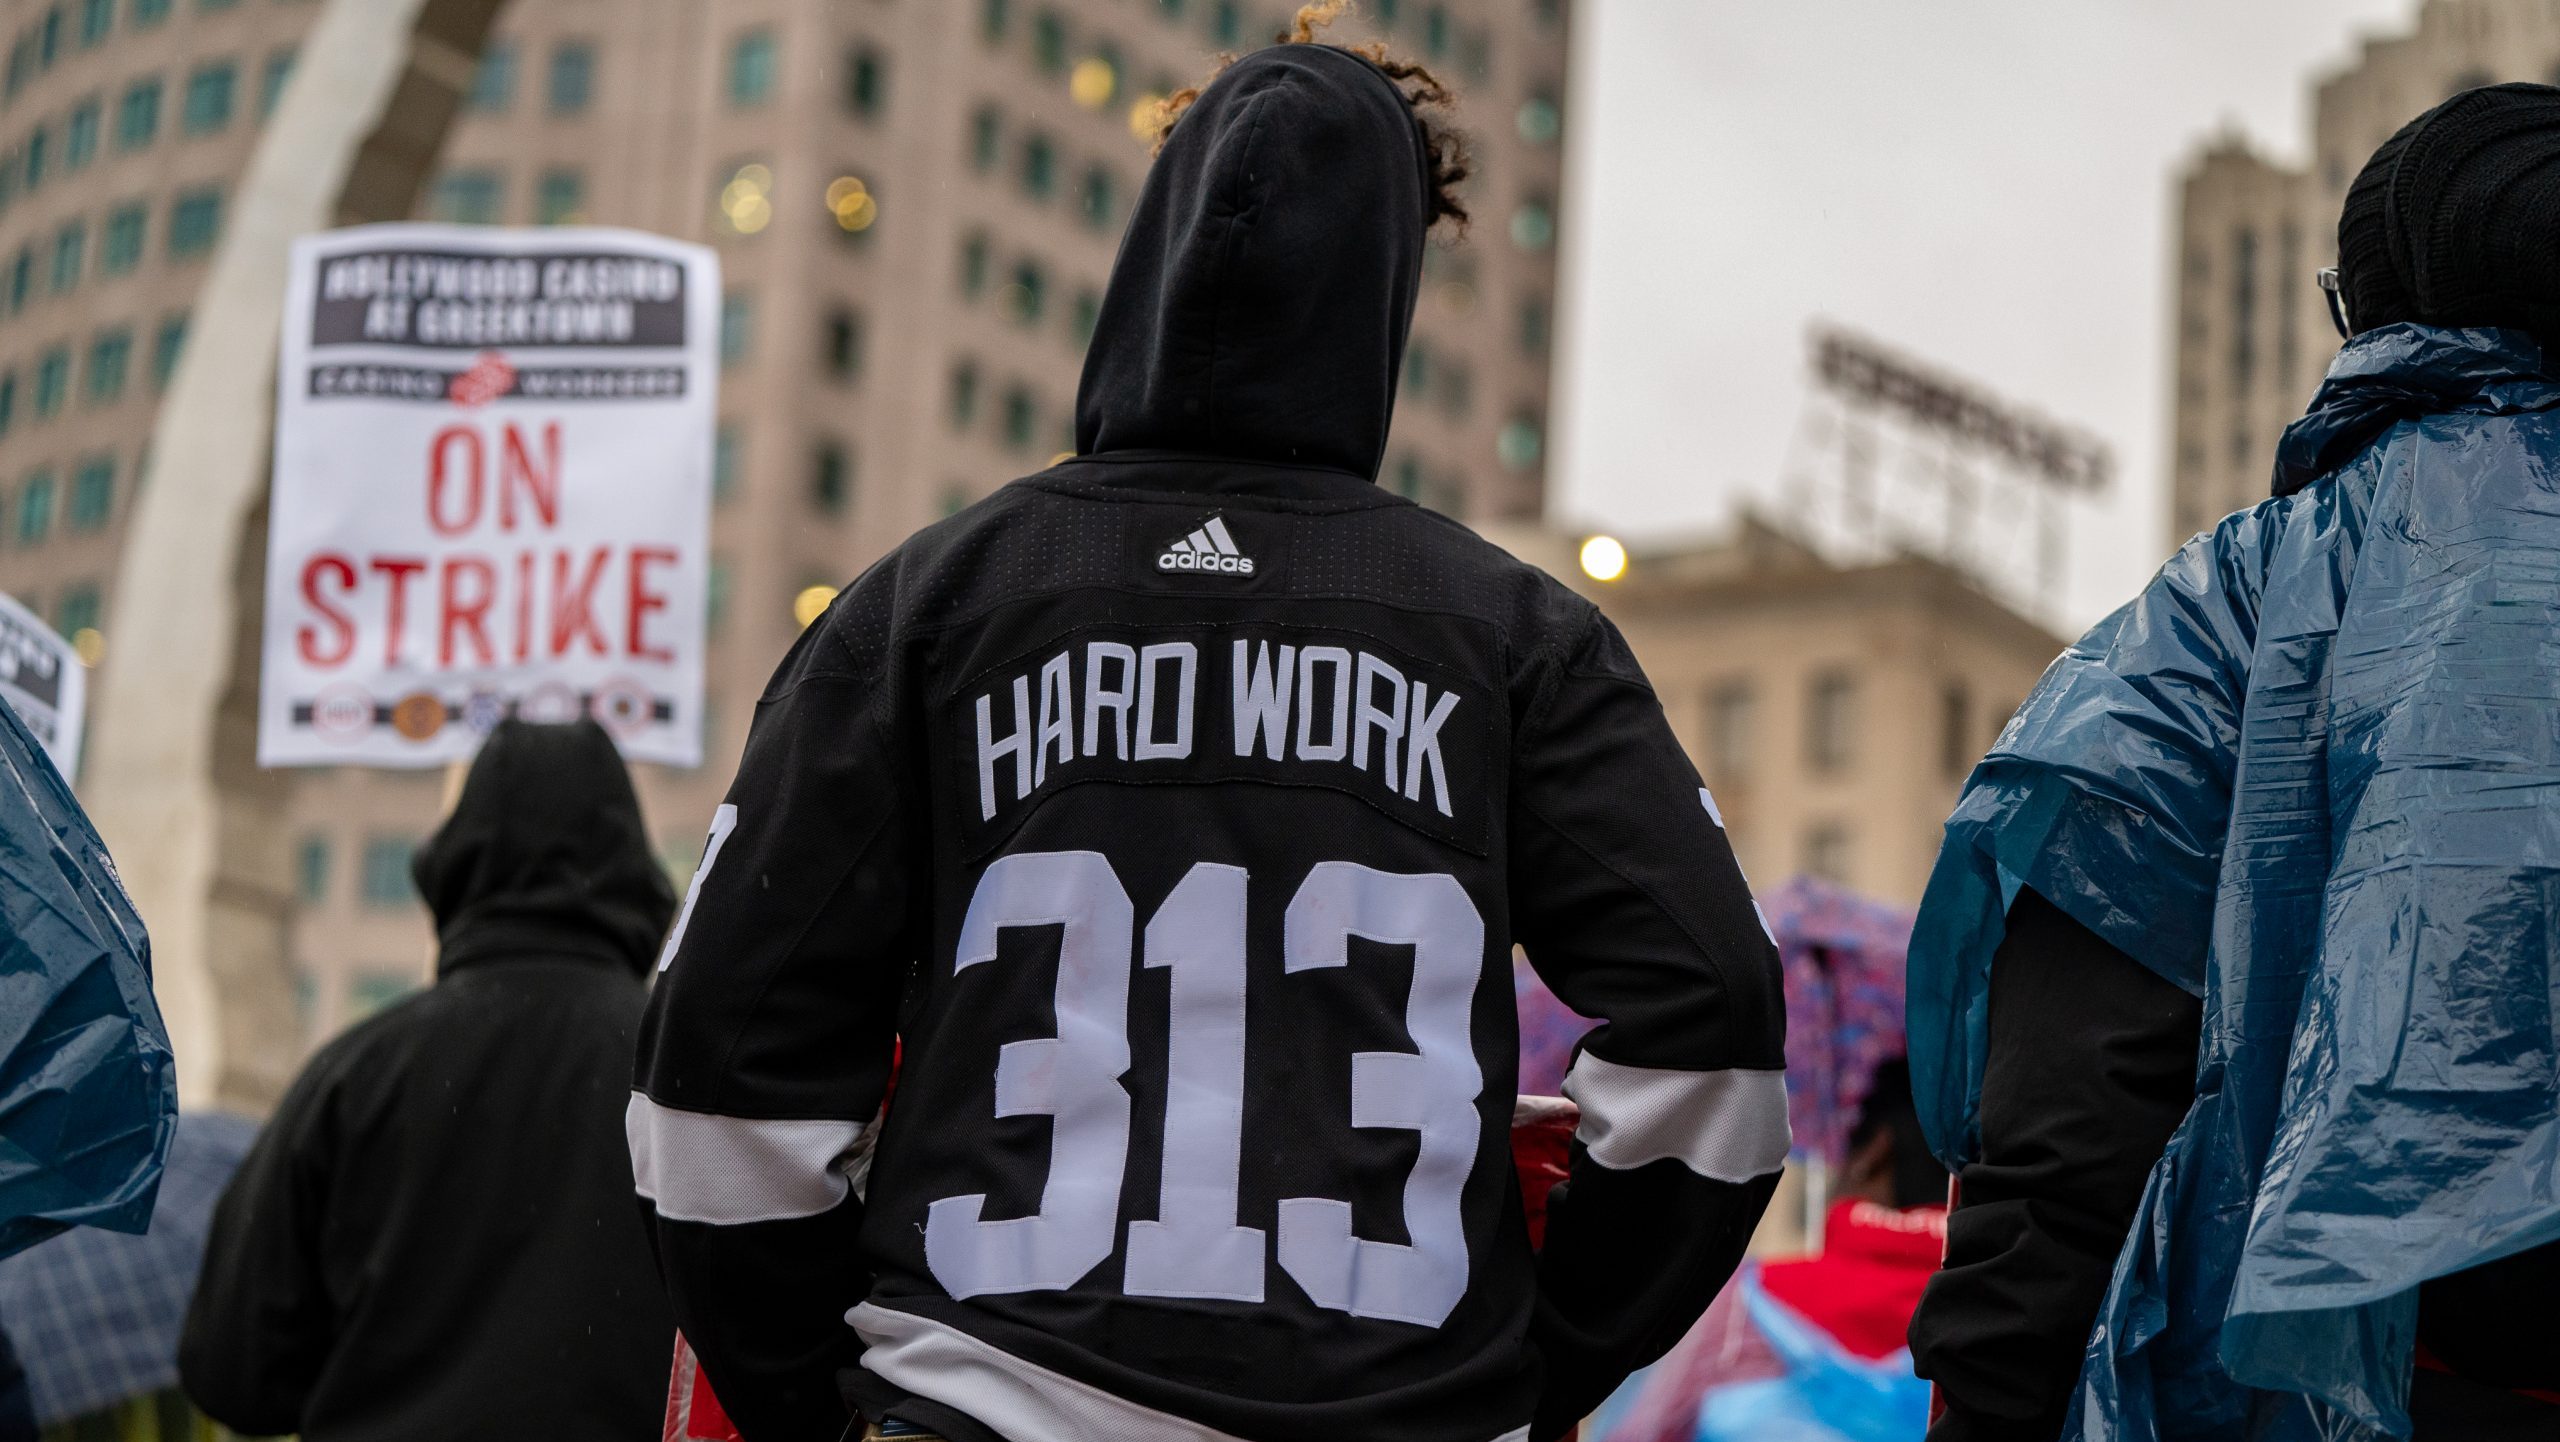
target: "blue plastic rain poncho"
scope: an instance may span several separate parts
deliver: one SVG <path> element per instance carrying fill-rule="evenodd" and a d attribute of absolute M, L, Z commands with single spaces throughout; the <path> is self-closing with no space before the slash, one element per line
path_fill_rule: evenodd
<path fill-rule="evenodd" d="M 1911 951 L 1908 1004 L 1914 1089 L 1935 1148 L 1951 1166 L 1975 1156 L 1989 970 L 2008 902 L 2025 885 L 2205 1004 L 2195 1103 L 2153 1171 L 2090 1340 L 2067 1438 L 2359 1439 L 2405 1435 L 2418 1283 L 2560 1237 L 2556 957 L 2560 959 L 2560 385 L 2523 332 L 2393 325 L 2351 341 L 2279 449 L 2275 498 L 2190 541 L 2136 600 L 2097 626 L 2055 663 L 1967 784 L 1925 899 Z"/>
<path fill-rule="evenodd" d="M 13 711 L 0 703 L 0 1256 L 8 1256 L 75 1224 L 138 1233 L 148 1225 L 166 1151 L 176 1125 L 175 1077 L 169 1044 L 151 991 L 146 936 L 98 836 L 53 765 Z"/>

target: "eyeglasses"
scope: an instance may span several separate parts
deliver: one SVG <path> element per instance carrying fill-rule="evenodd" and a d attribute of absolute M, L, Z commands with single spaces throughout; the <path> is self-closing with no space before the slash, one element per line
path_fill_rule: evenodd
<path fill-rule="evenodd" d="M 2339 269 L 2333 266 L 2319 269 L 2315 276 L 2316 283 L 2324 293 L 2333 324 L 2342 339 L 2353 339 L 2354 333 L 2343 292 Z"/>

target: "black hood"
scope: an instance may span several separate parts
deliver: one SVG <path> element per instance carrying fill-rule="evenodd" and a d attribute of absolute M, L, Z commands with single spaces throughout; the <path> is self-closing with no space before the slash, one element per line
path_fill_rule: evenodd
<path fill-rule="evenodd" d="M 1076 442 L 1080 454 L 1160 449 L 1333 469 L 1374 479 L 1380 468 L 1418 287 L 1429 208 L 1429 162 L 1419 123 L 1390 78 L 1365 59 L 1335 47 L 1297 43 L 1255 51 L 1221 74 L 1180 119 L 1150 173 L 1121 246 L 1081 377 Z"/>
<path fill-rule="evenodd" d="M 642 974 L 653 959 L 674 911 L 674 890 L 652 855 L 628 771 L 609 736 L 593 721 L 547 726 L 511 720 L 501 723 L 480 748 L 453 813 L 413 861 L 413 876 L 436 921 L 440 944 L 438 975 L 470 963 L 505 958 L 579 957 L 616 963 Z"/>

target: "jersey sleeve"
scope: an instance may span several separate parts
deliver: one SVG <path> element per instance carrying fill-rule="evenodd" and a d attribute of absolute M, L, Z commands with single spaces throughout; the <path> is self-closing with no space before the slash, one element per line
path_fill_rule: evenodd
<path fill-rule="evenodd" d="M 1511 900 L 1515 933 L 1543 980 L 1573 1010 L 1598 1019 L 1562 1085 L 1582 1111 L 1569 1177 L 1551 1196 L 1534 1336 L 1548 1373 L 1534 1435 L 1551 1438 L 1599 1403 L 1629 1372 L 1661 1355 L 1697 1319 L 1737 1265 L 1788 1154 L 1779 962 L 1707 791 L 1675 739 L 1633 656 L 1614 627 L 1595 613 L 1578 637 L 1540 665 L 1514 754 L 1511 807 Z"/>
<path fill-rule="evenodd" d="M 836 1373 L 854 1364 L 860 1345 L 843 1316 L 868 1290 L 856 1239 L 862 1211 L 849 1175 L 891 1077 L 898 997 L 919 943 L 920 789 L 890 647 L 846 618 L 864 602 L 861 582 L 796 644 L 759 704 L 738 772 L 659 965 L 662 971 L 642 1026 L 636 1088 L 625 1117 L 636 1181 L 678 1322 L 725 1407 L 749 1437 L 835 1436 L 847 1422 Z"/>

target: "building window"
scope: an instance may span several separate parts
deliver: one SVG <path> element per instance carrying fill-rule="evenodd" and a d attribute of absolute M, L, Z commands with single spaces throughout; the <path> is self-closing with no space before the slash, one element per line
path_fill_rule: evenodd
<path fill-rule="evenodd" d="M 1185 0 L 1159 0 L 1159 8 L 1164 18 L 1169 21 L 1179 20 L 1185 8 Z M 1371 8 L 1376 9 L 1374 3 Z"/>
<path fill-rule="evenodd" d="M 1941 772 L 1949 778 L 1963 778 L 1978 758 L 1970 696 L 1967 688 L 1960 682 L 1950 682 L 1943 687 L 1941 695 Z"/>
<path fill-rule="evenodd" d="M 1516 471 L 1525 471 L 1539 464 L 1543 448 L 1543 430 L 1541 420 L 1532 413 L 1519 412 L 1506 422 L 1497 435 L 1496 444 L 1497 457 L 1506 468 Z"/>
<path fill-rule="evenodd" d="M 438 220 L 466 224 L 494 224 L 499 219 L 503 201 L 503 185 L 500 177 L 493 171 L 474 169 L 447 173 L 436 183 L 430 211 Z"/>
<path fill-rule="evenodd" d="M 1440 390 L 1441 405 L 1450 417 L 1463 420 L 1471 410 L 1472 398 L 1472 369 L 1461 363 L 1444 364 Z"/>
<path fill-rule="evenodd" d="M 1042 71 L 1052 74 L 1064 72 L 1067 62 L 1067 37 L 1064 19 L 1054 10 L 1044 9 L 1034 18 L 1032 46 L 1035 62 Z"/>
<path fill-rule="evenodd" d="M 560 169 L 545 172 L 538 181 L 536 222 L 543 225 L 577 224 L 584 220 L 584 187 L 582 173 L 576 170 Z"/>
<path fill-rule="evenodd" d="M 1027 259 L 1018 263 L 1004 294 L 1005 308 L 1016 322 L 1025 325 L 1036 324 L 1045 308 L 1045 273 L 1038 263 Z"/>
<path fill-rule="evenodd" d="M 50 533 L 55 497 L 55 481 L 49 469 L 31 475 L 22 488 L 17 509 L 16 535 L 19 545 L 30 545 L 42 543 Z"/>
<path fill-rule="evenodd" d="M 1234 46 L 1240 41 L 1243 29 L 1240 7 L 1235 0 L 1217 0 L 1210 8 L 1209 27 L 1213 44 L 1221 48 Z"/>
<path fill-rule="evenodd" d="M 112 28 L 115 0 L 81 0 L 80 11 L 79 40 L 84 47 L 97 45 L 105 39 Z"/>
<path fill-rule="evenodd" d="M 987 284 L 989 267 L 989 240 L 983 232 L 973 232 L 962 239 L 958 261 L 959 282 L 963 297 L 974 298 L 983 293 Z"/>
<path fill-rule="evenodd" d="M 181 193 L 172 204 L 169 223 L 169 252 L 173 259 L 192 258 L 211 251 L 219 236 L 222 214 L 222 195 L 218 188 L 206 187 Z"/>
<path fill-rule="evenodd" d="M 1037 407 L 1035 398 L 1027 388 L 1017 385 L 1007 391 L 1003 404 L 1003 431 L 1006 445 L 1018 450 L 1030 446 L 1037 429 Z"/>
<path fill-rule="evenodd" d="M 63 15 L 59 5 L 47 10 L 37 26 L 39 62 L 41 68 L 49 68 L 58 57 L 61 43 Z"/>
<path fill-rule="evenodd" d="M 138 82 L 128 87 L 119 103 L 117 139 L 120 147 L 129 150 L 146 147 L 155 139 L 159 119 L 162 84 L 156 79 Z"/>
<path fill-rule="evenodd" d="M 1424 16 L 1424 46 L 1433 58 L 1441 58 L 1447 54 L 1451 42 L 1452 27 L 1445 7 L 1437 4 L 1427 7 Z"/>
<path fill-rule="evenodd" d="M 349 987 L 348 1012 L 350 1021 L 361 1021 L 381 1012 L 404 999 L 419 988 L 419 983 L 412 978 L 387 975 L 361 975 L 352 979 Z"/>
<path fill-rule="evenodd" d="M 228 60 L 201 66 L 191 73 L 186 90 L 182 115 L 183 130 L 190 135 L 203 135 L 218 132 L 227 126 L 232 117 L 237 67 Z"/>
<path fill-rule="evenodd" d="M 165 319 L 160 327 L 155 340 L 153 361 L 154 387 L 165 391 L 182 356 L 188 329 L 188 317 L 180 314 Z"/>
<path fill-rule="evenodd" d="M 1534 93 L 1523 101 L 1515 116 L 1515 130 L 1522 142 L 1533 145 L 1551 145 L 1561 137 L 1561 109 L 1552 97 L 1543 93 Z"/>
<path fill-rule="evenodd" d="M 113 404 L 121 399 L 126 385 L 132 348 L 132 336 L 130 330 L 119 328 L 101 334 L 93 341 L 87 364 L 87 400 L 92 405 Z"/>
<path fill-rule="evenodd" d="M 8 305 L 12 314 L 23 309 L 28 301 L 32 284 L 34 260 L 32 246 L 22 246 L 8 272 Z"/>
<path fill-rule="evenodd" d="M 1749 684 L 1737 681 L 1719 684 L 1708 693 L 1706 709 L 1705 758 L 1709 775 L 1721 785 L 1747 781 L 1753 760 L 1757 705 L 1755 693 Z"/>
<path fill-rule="evenodd" d="M 852 487 L 851 463 L 846 448 L 838 441 L 822 441 L 815 447 L 811 477 L 811 504 L 821 515 L 841 516 L 847 508 Z"/>
<path fill-rule="evenodd" d="M 465 99 L 465 109 L 477 113 L 502 113 L 511 107 L 515 89 L 517 66 L 517 47 L 513 41 L 499 40 L 489 42 L 478 60 Z"/>
<path fill-rule="evenodd" d="M 1024 140 L 1021 161 L 1021 183 L 1026 194 L 1043 201 L 1051 198 L 1055 188 L 1056 155 L 1054 144 L 1046 135 L 1035 133 Z"/>
<path fill-rule="evenodd" d="M 49 290 L 56 295 L 66 294 L 76 288 L 80 278 L 86 249 L 86 227 L 84 222 L 75 221 L 60 228 L 54 241 L 49 276 Z"/>
<path fill-rule="evenodd" d="M 735 423 L 723 422 L 716 428 L 713 458 L 712 489 L 715 502 L 724 502 L 735 494 L 739 478 L 741 436 Z"/>
<path fill-rule="evenodd" d="M 1008 0 L 981 0 L 980 11 L 980 33 L 985 42 L 991 44 L 1001 43 L 1009 29 L 1011 8 Z"/>
<path fill-rule="evenodd" d="M 29 194 L 40 188 L 48 173 L 50 131 L 40 124 L 31 131 L 24 148 L 24 172 L 23 187 Z"/>
<path fill-rule="evenodd" d="M 262 119 L 272 116 L 279 104 L 295 68 L 296 51 L 289 47 L 271 52 L 264 64 L 261 81 L 260 114 Z"/>
<path fill-rule="evenodd" d="M 66 516 L 67 529 L 76 532 L 93 532 L 104 527 L 112 513 L 115 467 L 114 457 L 101 455 L 84 461 L 75 473 Z"/>
<path fill-rule="evenodd" d="M 978 369 L 973 362 L 963 360 L 956 365 L 950 374 L 948 404 L 950 421 L 954 429 L 964 431 L 972 427 L 976 420 L 980 385 Z"/>
<path fill-rule="evenodd" d="M 58 632 L 80 644 L 84 632 L 93 633 L 98 629 L 102 611 L 100 590 L 95 583 L 80 583 L 66 588 L 58 600 L 56 608 L 56 624 Z M 83 655 L 88 655 L 88 647 L 80 646 Z"/>
<path fill-rule="evenodd" d="M 849 112 L 864 120 L 876 119 L 886 105 L 886 59 L 874 46 L 863 45 L 855 48 L 848 57 L 845 99 Z"/>
<path fill-rule="evenodd" d="M 1808 875 L 1837 885 L 1847 885 L 1850 879 L 1850 837 L 1845 825 L 1827 822 L 1818 824 L 1809 829 L 1805 836 L 1803 869 Z"/>
<path fill-rule="evenodd" d="M 2233 385 L 2244 391 L 2254 381 L 2258 246 L 2255 231 L 2243 226 L 2235 232 L 2233 240 L 2233 272 L 2231 282 L 2231 336 L 2230 372 Z"/>
<path fill-rule="evenodd" d="M 307 836 L 300 842 L 297 861 L 298 895 L 303 904 L 316 905 L 326 901 L 330 876 L 331 849 L 327 838 L 319 836 Z"/>
<path fill-rule="evenodd" d="M 1806 722 L 1806 759 L 1817 774 L 1834 774 L 1847 768 L 1853 760 L 1855 735 L 1855 678 L 1845 672 L 1833 671 L 1817 675 L 1810 684 Z"/>
<path fill-rule="evenodd" d="M 1513 213 L 1509 228 L 1512 242 L 1521 249 L 1533 252 L 1543 252 L 1551 247 L 1555 239 L 1556 229 L 1552 202 L 1543 197 L 1533 197 L 1523 200 Z"/>
<path fill-rule="evenodd" d="M 733 291 L 723 296 L 721 312 L 720 357 L 724 366 L 742 363 L 753 349 L 754 310 L 752 294 L 742 291 Z"/>
<path fill-rule="evenodd" d="M 167 18 L 172 7 L 172 0 L 132 0 L 131 9 L 132 24 L 138 28 L 156 25 Z"/>
<path fill-rule="evenodd" d="M 50 418 L 60 411 L 68 397 L 72 367 L 72 355 L 68 346 L 56 346 L 44 354 L 38 364 L 36 385 L 35 410 L 39 418 Z"/>
<path fill-rule="evenodd" d="M 732 105 L 742 107 L 761 105 L 771 98 L 776 78 L 777 57 L 775 36 L 768 30 L 755 30 L 740 36 L 733 44 L 730 55 L 728 75 L 729 98 Z"/>
<path fill-rule="evenodd" d="M 1098 326 L 1101 295 L 1089 288 L 1078 292 L 1073 303 L 1070 320 L 1070 334 L 1074 345 L 1080 350 L 1089 345 Z"/>
<path fill-rule="evenodd" d="M 13 426 L 18 388 L 17 372 L 13 369 L 0 376 L 0 436 L 5 436 Z"/>
<path fill-rule="evenodd" d="M 551 114 L 572 115 L 583 112 L 591 102 L 595 56 L 594 45 L 583 41 L 566 41 L 556 46 L 551 55 L 547 89 L 547 103 Z"/>
<path fill-rule="evenodd" d="M 103 110 L 100 100 L 90 99 L 74 108 L 67 120 L 62 168 L 67 172 L 82 169 L 96 157 L 101 137 Z"/>
<path fill-rule="evenodd" d="M 394 909 L 408 906 L 415 897 L 411 869 L 417 845 L 413 838 L 402 836 L 373 836 L 366 840 L 362 856 L 362 897 L 367 906 L 378 909 Z"/>
<path fill-rule="evenodd" d="M 1081 191 L 1081 212 L 1088 225 L 1097 230 L 1107 230 L 1116 218 L 1115 179 L 1109 168 L 1097 165 L 1087 169 Z"/>
<path fill-rule="evenodd" d="M 825 327 L 823 358 L 828 371 L 838 379 L 850 379 L 860 371 L 863 357 L 863 329 L 860 314 L 848 308 L 839 307 L 830 314 Z"/>
<path fill-rule="evenodd" d="M 1551 313 L 1547 300 L 1542 296 L 1530 296 L 1522 300 L 1519 307 L 1516 334 L 1518 345 L 1523 354 L 1533 359 L 1544 358 L 1551 343 Z"/>
<path fill-rule="evenodd" d="M 711 558 L 707 571 L 705 590 L 705 623 L 707 628 L 715 632 L 720 628 L 728 609 L 728 602 L 732 587 L 732 577 L 730 565 L 726 558 L 716 555 Z"/>
<path fill-rule="evenodd" d="M 974 167 L 982 173 L 992 170 L 999 160 L 1001 137 L 1001 116 L 995 106 L 981 106 L 973 115 L 971 123 L 971 153 Z"/>

